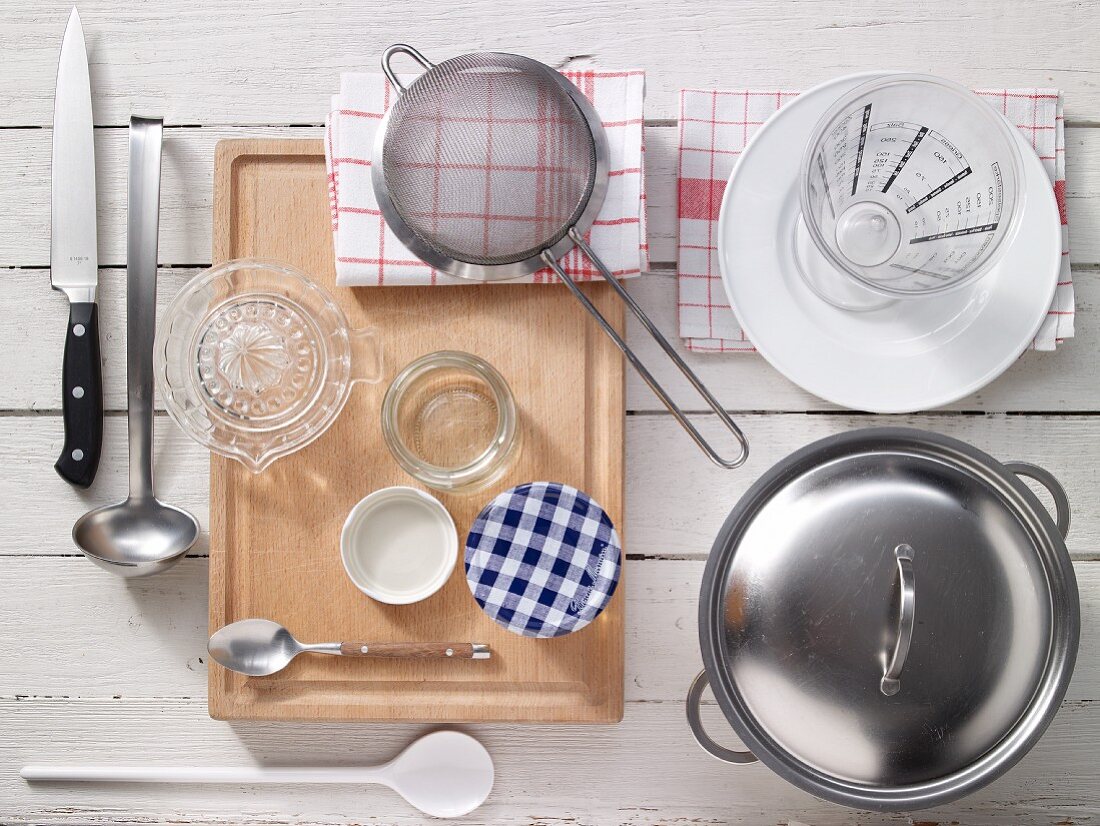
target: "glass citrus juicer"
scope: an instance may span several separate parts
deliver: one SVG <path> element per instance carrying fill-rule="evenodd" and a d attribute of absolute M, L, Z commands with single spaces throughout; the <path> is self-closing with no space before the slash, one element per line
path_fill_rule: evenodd
<path fill-rule="evenodd" d="M 277 459 L 303 448 L 326 431 L 342 410 L 355 383 L 381 380 L 381 356 L 374 328 L 351 329 L 344 313 L 325 290 L 294 268 L 279 262 L 241 259 L 213 267 L 191 280 L 171 302 L 158 329 L 154 348 L 156 381 L 170 417 L 193 439 L 217 454 L 238 460 L 256 474 Z"/>
<path fill-rule="evenodd" d="M 834 306 L 854 311 L 879 309 L 896 301 L 947 293 L 973 283 L 997 263 L 1016 233 L 1023 200 L 1020 140 L 1007 120 L 985 101 L 959 85 L 925 74 L 887 74 L 863 84 L 837 100 L 823 115 L 810 138 L 801 164 L 800 193 L 801 219 L 796 222 L 794 245 L 799 273 L 816 295 Z"/>

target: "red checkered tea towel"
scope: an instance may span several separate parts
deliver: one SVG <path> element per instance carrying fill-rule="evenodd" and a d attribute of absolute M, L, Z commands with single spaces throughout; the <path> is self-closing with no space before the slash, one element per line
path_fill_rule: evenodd
<path fill-rule="evenodd" d="M 717 223 L 724 189 L 743 148 L 761 125 L 784 104 L 799 94 L 791 91 L 727 91 L 686 89 L 680 93 L 678 300 L 680 334 L 689 350 L 705 352 L 755 352 L 730 309 L 721 278 L 717 254 Z M 1062 260 L 1058 285 L 1050 311 L 1031 345 L 1036 350 L 1051 350 L 1074 333 L 1074 295 L 1069 262 L 1068 229 L 1065 205 L 1065 145 L 1062 95 L 1058 90 L 1042 89 L 977 90 L 1007 116 L 1020 129 L 1037 152 L 1052 181 L 1062 223 Z"/>
<path fill-rule="evenodd" d="M 371 182 L 371 158 L 379 121 L 394 99 L 394 91 L 382 74 L 346 73 L 341 76 L 341 92 L 334 97 L 326 125 L 325 143 L 338 284 L 343 286 L 455 284 L 472 283 L 437 272 L 416 258 L 392 233 L 381 216 Z M 648 267 L 648 247 L 646 242 L 643 137 L 644 71 L 571 71 L 562 73 L 590 99 L 602 119 L 609 143 L 610 167 L 608 192 L 588 236 L 592 247 L 611 271 L 622 278 L 638 275 Z M 580 282 L 600 277 L 584 256 L 574 249 L 561 260 L 568 274 Z M 514 281 L 549 282 L 557 280 L 548 269 Z"/>

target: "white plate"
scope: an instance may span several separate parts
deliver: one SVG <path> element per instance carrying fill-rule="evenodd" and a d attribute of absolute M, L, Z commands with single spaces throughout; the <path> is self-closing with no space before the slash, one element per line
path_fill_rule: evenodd
<path fill-rule="evenodd" d="M 1024 167 L 1023 210 L 1017 235 L 1005 249 L 1000 263 L 971 287 L 942 296 L 900 300 L 882 309 L 863 312 L 842 311 L 817 298 L 799 275 L 794 258 L 794 234 L 800 212 L 798 188 L 801 159 L 810 134 L 824 112 L 838 97 L 882 72 L 846 76 L 811 89 L 783 107 L 754 136 L 742 154 L 725 191 L 718 224 L 718 253 L 725 290 L 740 324 L 759 352 L 787 378 L 823 399 L 850 408 L 882 413 L 911 412 L 949 404 L 983 387 L 1007 369 L 1029 345 L 1045 317 L 1056 289 L 1061 253 L 1060 221 L 1051 182 L 1033 148 L 1019 135 Z"/>

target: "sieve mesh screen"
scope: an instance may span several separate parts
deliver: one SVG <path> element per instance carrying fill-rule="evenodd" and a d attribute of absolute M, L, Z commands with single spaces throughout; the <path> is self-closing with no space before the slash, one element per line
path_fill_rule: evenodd
<path fill-rule="evenodd" d="M 589 202 L 596 176 L 596 146 L 586 118 L 548 67 L 524 57 L 497 53 L 474 53 L 444 61 L 420 76 L 393 104 L 383 142 L 383 171 L 391 202 L 405 223 L 424 243 L 452 259 L 480 266 L 508 264 L 530 259 L 560 241 L 578 220 Z"/>

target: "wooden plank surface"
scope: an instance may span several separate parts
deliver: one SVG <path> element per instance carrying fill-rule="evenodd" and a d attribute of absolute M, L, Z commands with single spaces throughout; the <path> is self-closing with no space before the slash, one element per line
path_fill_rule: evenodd
<path fill-rule="evenodd" d="M 682 702 L 628 703 L 623 724 L 609 727 L 480 725 L 473 730 L 494 756 L 498 773 L 491 798 L 483 807 L 457 823 L 516 826 L 713 824 L 845 826 L 879 824 L 995 826 L 1094 822 L 1100 813 L 1096 800 L 1094 743 L 1100 736 L 1100 704 L 1091 702 L 1064 704 L 1041 742 L 1007 775 L 962 802 L 910 815 L 859 813 L 812 799 L 760 765 L 735 767 L 716 761 L 696 746 L 684 721 Z M 429 822 L 384 788 L 348 786 L 162 786 L 140 785 L 30 786 L 13 774 L 25 762 L 131 760 L 168 765 L 357 765 L 390 758 L 425 728 L 390 725 L 334 727 L 330 725 L 241 723 L 230 727 L 207 718 L 202 699 L 0 699 L 6 730 L 0 745 L 0 781 L 4 786 L 6 823 L 115 824 L 170 821 L 209 824 L 421 824 Z M 718 708 L 709 708 L 703 716 L 717 738 L 734 746 L 736 741 L 722 731 Z"/>
<path fill-rule="evenodd" d="M 631 556 L 704 558 L 724 517 L 751 483 L 774 462 L 815 439 L 854 428 L 889 424 L 925 428 L 966 440 L 999 459 L 1029 461 L 1043 465 L 1061 480 L 1075 508 L 1068 544 L 1076 559 L 1089 558 L 1100 549 L 1100 511 L 1092 505 L 1100 486 L 1100 418 L 1092 416 L 962 416 L 950 414 L 888 417 L 845 414 L 749 414 L 738 419 L 755 446 L 745 467 L 738 471 L 724 471 L 700 461 L 690 440 L 667 414 L 626 416 L 626 535 Z M 70 539 L 71 524 L 88 509 L 124 498 L 126 487 L 125 417 L 114 415 L 105 420 L 104 454 L 96 483 L 90 491 L 77 491 L 59 483 L 51 466 L 61 442 L 60 417 L 0 417 L 0 465 L 9 469 L 4 508 L 8 523 L 0 536 L 0 556 L 61 555 L 77 553 Z M 179 431 L 166 416 L 158 417 L 154 438 L 157 491 L 164 500 L 193 511 L 205 530 L 193 554 L 207 554 L 208 498 L 208 454 Z M 704 434 L 719 437 L 721 430 L 709 415 L 694 417 Z M 39 519 L 48 493 L 49 520 Z"/>
<path fill-rule="evenodd" d="M 212 152 L 216 143 L 222 139 L 267 137 L 320 138 L 320 127 L 215 127 L 165 129 L 159 262 L 165 266 L 207 265 L 210 261 L 211 235 Z M 51 130 L 47 129 L 6 129 L 0 143 L 0 189 L 9 195 L 0 205 L 0 222 L 9 230 L 0 236 L 0 266 L 49 266 Z M 1088 229 L 1100 222 L 1100 129 L 1070 126 L 1066 133 L 1067 151 L 1066 198 L 1071 230 L 1071 260 L 1078 265 L 1100 264 L 1100 238 Z M 647 209 L 651 261 L 659 268 L 671 268 L 676 259 L 676 184 L 678 129 L 673 125 L 653 126 L 645 129 Z M 125 264 L 126 130 L 121 128 L 96 129 L 99 265 L 117 266 Z"/>
<path fill-rule="evenodd" d="M 0 558 L 0 575 L 21 600 L 0 603 L 0 623 L 12 632 L 6 655 L 8 662 L 0 677 L 0 698 L 38 699 L 60 696 L 126 700 L 163 697 L 203 698 L 210 663 L 205 647 L 208 559 L 190 557 L 163 575 L 127 583 L 112 577 L 79 557 Z M 688 685 L 702 667 L 697 634 L 698 595 L 705 562 L 701 560 L 631 558 L 627 564 L 626 614 L 630 619 L 626 627 L 625 703 L 682 703 Z M 1089 561 L 1074 564 L 1080 590 L 1083 629 L 1079 659 L 1086 666 L 1100 657 L 1100 600 L 1100 564 Z M 1068 704 L 1100 701 L 1100 670 L 1078 668 L 1065 699 Z M 59 628 L 82 628 L 80 646 L 64 648 L 63 657 L 56 645 L 43 645 L 39 616 L 50 614 Z M 359 662 L 354 667 L 371 668 L 371 663 Z M 41 582 L 59 583 L 43 589 Z"/>
<path fill-rule="evenodd" d="M 1053 352 L 1027 352 L 991 385 L 945 408 L 952 411 L 1009 412 L 1100 412 L 1100 384 L 1092 372 L 1100 337 L 1095 308 L 1100 305 L 1100 268 L 1075 269 L 1076 336 Z M 0 318 L 0 361 L 26 366 L 16 381 L 0 383 L 0 410 L 52 413 L 60 410 L 60 357 L 68 309 L 63 295 L 48 289 L 48 272 L 40 270 L 15 270 L 0 276 L 0 296 L 7 311 Z M 756 354 L 698 354 L 686 352 L 677 336 L 676 285 L 673 273 L 659 271 L 631 281 L 627 288 L 725 407 L 736 411 L 835 411 L 839 409 L 797 387 Z M 100 316 L 105 407 L 109 410 L 125 410 L 125 272 L 118 269 L 103 269 L 100 280 Z M 627 340 L 686 411 L 703 409 L 703 403 L 635 320 L 627 318 Z M 627 408 L 638 413 L 663 411 L 661 403 L 632 370 L 627 372 Z M 158 285 L 158 303 L 162 311 L 174 293 L 199 270 L 191 268 L 161 269 Z M 575 307 L 579 319 L 584 311 Z"/>
<path fill-rule="evenodd" d="M 109 577 L 80 559 L 1 560 L 0 571 L 14 592 L 34 595 L 22 605 L 0 608 L 0 623 L 26 633 L 24 644 L 9 651 L 17 667 L 0 681 L 0 710 L 7 734 L 0 742 L 0 783 L 5 783 L 5 823 L 125 823 L 184 818 L 195 823 L 421 823 L 411 810 L 374 789 L 287 787 L 281 789 L 135 786 L 29 787 L 14 776 L 18 766 L 31 761 L 101 762 L 154 754 L 157 763 L 261 765 L 352 765 L 391 755 L 423 729 L 407 725 L 356 727 L 238 723 L 231 728 L 208 719 L 201 692 L 205 662 L 195 636 L 202 628 L 206 560 L 190 558 L 162 577 L 127 583 Z M 627 701 L 624 723 L 610 728 L 479 726 L 475 730 L 497 759 L 499 781 L 490 804 L 463 822 L 532 824 L 565 822 L 641 824 L 679 822 L 835 824 L 912 823 L 901 816 L 858 814 L 812 800 L 758 766 L 738 769 L 713 761 L 692 743 L 683 723 L 681 695 L 700 664 L 695 649 L 695 598 L 702 562 L 655 560 L 630 564 L 630 616 L 637 618 L 628 636 Z M 1086 822 L 1100 814 L 1091 792 L 1096 775 L 1090 745 L 1099 734 L 1100 670 L 1080 667 L 1051 729 L 1035 749 L 1005 777 L 965 801 L 922 814 L 923 822 L 980 824 Z M 1100 637 L 1090 631 L 1100 624 L 1100 565 L 1080 562 L 1076 567 L 1083 598 L 1082 664 L 1100 660 Z M 35 610 L 52 612 L 61 627 L 84 627 L 83 647 L 63 660 L 35 643 Z M 714 706 L 703 717 L 718 739 L 735 746 Z M 37 583 L 62 580 L 69 583 L 58 610 L 58 590 L 42 591 Z M 577 791 L 598 771 L 599 796 Z M 160 663 L 163 672 L 149 679 L 149 662 Z"/>
<path fill-rule="evenodd" d="M 790 385 L 757 356 L 688 356 L 725 405 L 738 411 L 755 448 L 748 467 L 729 475 L 707 467 L 637 379 L 628 381 L 626 532 L 630 539 L 625 720 L 611 728 L 474 726 L 496 758 L 499 782 L 491 802 L 467 822 L 562 825 L 641 824 L 1083 824 L 1100 820 L 1098 608 L 1100 562 L 1077 562 L 1084 614 L 1082 649 L 1067 703 L 1035 750 L 1004 778 L 952 808 L 884 817 L 817 803 L 762 769 L 724 767 L 694 747 L 683 720 L 682 689 L 698 665 L 694 606 L 704 555 L 725 512 L 763 467 L 815 437 L 866 424 L 908 422 L 965 438 L 999 457 L 1036 460 L 1063 478 L 1077 510 L 1070 543 L 1078 560 L 1100 558 L 1100 520 L 1094 509 L 1100 403 L 1095 312 L 1100 286 L 1100 72 L 1094 40 L 1100 5 L 1075 1 L 896 0 L 738 0 L 723 5 L 637 0 L 513 4 L 506 13 L 489 0 L 389 6 L 341 0 L 306 6 L 295 0 L 255 0 L 242 7 L 206 0 L 82 0 L 95 100 L 101 264 L 124 264 L 125 123 L 131 112 L 166 115 L 170 127 L 165 152 L 160 292 L 162 303 L 210 257 L 212 146 L 223 137 L 315 137 L 341 69 L 374 69 L 381 48 L 401 39 L 442 55 L 473 47 L 512 50 L 571 67 L 644 67 L 647 71 L 647 174 L 651 252 L 658 273 L 630 286 L 668 334 L 675 334 L 675 93 L 680 86 L 800 89 L 847 71 L 895 67 L 937 72 L 972 85 L 1058 86 L 1066 92 L 1068 197 L 1079 335 L 1055 354 L 1027 354 L 995 384 L 946 411 L 919 417 L 868 417 L 839 412 Z M 422 819 L 385 790 L 352 788 L 28 787 L 15 776 L 23 761 L 56 760 L 355 765 L 394 753 L 420 730 L 403 724 L 350 727 L 217 723 L 206 716 L 202 644 L 207 559 L 194 556 L 163 577 L 124 584 L 75 557 L 68 530 L 85 508 L 119 498 L 125 490 L 124 418 L 109 415 L 101 476 L 90 492 L 74 492 L 50 468 L 60 442 L 57 396 L 65 299 L 48 289 L 50 125 L 57 52 L 71 0 L 0 3 L 0 269 L 0 449 L 5 530 L 0 533 L 0 626 L 6 657 L 0 681 L 0 823 L 420 823 Z M 157 434 L 158 480 L 164 496 L 208 520 L 206 456 L 161 416 Z M 122 271 L 108 267 L 101 274 L 108 407 L 123 407 Z M 659 361 L 653 364 L 690 410 L 699 405 Z M 631 327 L 627 337 L 649 358 L 656 351 Z M 707 721 L 721 731 L 715 708 Z"/>
<path fill-rule="evenodd" d="M 1070 92 L 1067 115 L 1077 119 L 1100 120 L 1095 45 L 1082 33 L 1096 29 L 1100 14 L 1095 4 L 1061 0 L 997 3 L 943 0 L 806 3 L 799 0 L 741 0 L 712 7 L 687 0 L 606 0 L 597 10 L 586 0 L 562 0 L 552 5 L 519 1 L 506 16 L 482 0 L 459 0 L 446 4 L 364 4 L 355 0 L 332 0 L 319 9 L 293 0 L 260 0 L 242 8 L 215 2 L 102 0 L 81 5 L 91 62 L 95 120 L 100 124 L 124 125 L 131 111 L 162 114 L 170 124 L 320 124 L 339 71 L 376 71 L 382 50 L 394 42 L 410 42 L 434 60 L 477 49 L 517 51 L 556 66 L 631 68 L 642 65 L 648 70 L 647 106 L 651 117 L 675 118 L 675 93 L 680 87 L 714 88 L 739 83 L 759 88 L 804 88 L 835 76 L 867 68 L 910 68 L 952 76 L 975 86 L 1060 86 Z M 38 0 L 32 13 L 20 3 L 0 6 L 0 78 L 0 125 L 49 125 L 51 118 L 57 48 L 71 4 L 70 0 Z"/>
<path fill-rule="evenodd" d="M 60 357 L 67 307 L 63 296 L 49 289 L 48 272 L 37 268 L 48 264 L 49 228 L 48 130 L 9 130 L 0 141 L 0 189 L 14 193 L 0 205 L 0 216 L 13 230 L 0 234 L 0 260 L 21 262 L 0 279 L 0 297 L 8 311 L 0 319 L 0 360 L 33 362 L 39 366 L 19 381 L 0 384 L 0 410 L 54 410 L 59 408 Z M 1100 234 L 1089 230 L 1100 225 L 1100 129 L 1069 130 L 1068 205 L 1078 311 L 1076 337 L 1055 353 L 1029 353 L 992 384 L 947 409 L 994 411 L 1100 411 L 1100 386 L 1089 370 L 1100 335 L 1090 310 L 1100 302 Z M 256 132 L 238 129 L 170 129 L 165 152 L 164 212 L 161 234 L 161 260 L 164 265 L 209 264 L 213 147 L 218 139 Z M 684 355 L 724 405 L 735 410 L 829 410 L 833 406 L 797 388 L 756 355 Z M 648 202 L 654 262 L 667 264 L 675 255 L 675 129 L 659 127 L 647 130 Z M 125 130 L 99 130 L 114 137 L 100 140 L 100 262 L 124 261 Z M 124 271 L 105 267 L 99 281 L 106 407 L 124 408 Z M 669 338 L 676 339 L 675 283 L 671 272 L 661 271 L 631 282 L 630 289 Z M 628 339 L 686 409 L 698 409 L 701 404 L 636 323 L 628 324 Z M 157 299 L 162 307 L 198 268 L 176 265 L 162 270 Z M 662 410 L 660 403 L 632 371 L 628 375 L 628 406 L 634 410 Z M 271 136 L 316 135 L 318 130 L 274 129 Z M 21 158 L 35 159 L 28 173 Z M 26 134 L 35 136 L 31 146 L 23 140 Z"/>

